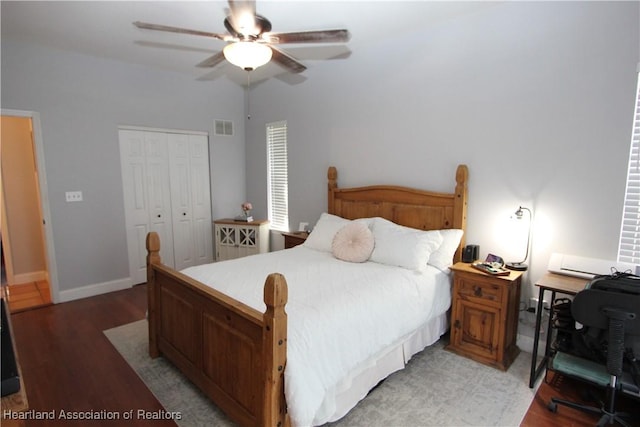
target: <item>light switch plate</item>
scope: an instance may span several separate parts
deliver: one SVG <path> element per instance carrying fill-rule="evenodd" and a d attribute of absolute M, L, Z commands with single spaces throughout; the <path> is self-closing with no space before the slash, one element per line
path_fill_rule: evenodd
<path fill-rule="evenodd" d="M 303 231 L 307 231 L 309 224 L 308 222 L 300 222 L 298 231 L 302 232 Z"/>
<path fill-rule="evenodd" d="M 66 201 L 67 202 L 78 202 L 83 201 L 83 198 L 82 191 L 68 191 L 65 193 Z"/>

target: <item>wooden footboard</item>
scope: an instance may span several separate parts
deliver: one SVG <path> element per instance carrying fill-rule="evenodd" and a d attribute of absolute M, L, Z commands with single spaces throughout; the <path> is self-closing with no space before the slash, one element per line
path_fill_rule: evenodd
<path fill-rule="evenodd" d="M 286 362 L 287 318 L 285 310 L 288 290 L 284 275 L 272 274 L 267 277 L 264 288 L 264 301 L 267 307 L 266 312 L 262 313 L 199 282 L 161 264 L 159 253 L 160 243 L 157 233 L 152 232 L 147 235 L 147 250 L 149 353 L 152 358 L 162 355 L 177 367 L 232 419 L 243 426 L 288 426 L 290 422 L 287 414 L 284 393 L 284 370 Z"/>

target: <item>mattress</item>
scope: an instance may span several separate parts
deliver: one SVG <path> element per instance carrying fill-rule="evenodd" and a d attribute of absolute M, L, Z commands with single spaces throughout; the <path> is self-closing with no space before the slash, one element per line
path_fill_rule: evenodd
<path fill-rule="evenodd" d="M 411 355 L 437 340 L 446 329 L 446 314 L 451 302 L 451 280 L 448 274 L 428 265 L 422 272 L 372 262 L 350 263 L 338 260 L 328 253 L 301 246 L 290 249 L 189 268 L 182 272 L 262 312 L 266 309 L 263 299 L 263 285 L 268 274 L 276 272 L 283 274 L 287 280 L 289 300 L 285 308 L 288 315 L 287 363 L 285 370 L 285 394 L 293 426 L 319 425 L 338 419 L 354 406 L 379 379 L 402 367 Z"/>

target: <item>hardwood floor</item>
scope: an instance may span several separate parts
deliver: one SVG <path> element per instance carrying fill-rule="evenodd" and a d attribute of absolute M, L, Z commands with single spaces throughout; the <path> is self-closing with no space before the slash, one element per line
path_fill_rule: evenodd
<path fill-rule="evenodd" d="M 126 290 L 13 314 L 12 319 L 17 350 L 22 369 L 30 409 L 41 413 L 51 411 L 106 411 L 122 414 L 133 409 L 134 417 L 132 421 L 92 420 L 28 420 L 25 426 L 107 426 L 112 427 L 120 425 L 135 426 L 175 426 L 174 421 L 158 420 L 153 421 L 137 419 L 137 411 L 142 410 L 151 413 L 164 410 L 161 405 L 106 338 L 102 331 L 144 318 L 146 307 L 146 287 L 142 285 Z"/>
<path fill-rule="evenodd" d="M 140 285 L 131 289 L 13 314 L 12 322 L 30 408 L 38 412 L 53 411 L 108 411 L 121 414 L 133 410 L 135 414 L 139 410 L 155 413 L 164 410 L 158 401 L 105 337 L 104 330 L 144 318 L 146 307 L 146 286 Z M 547 384 L 542 384 L 521 425 L 525 427 L 568 426 L 572 427 L 593 426 L 599 418 L 567 408 L 560 408 L 556 415 L 545 408 L 551 396 L 561 396 L 573 400 L 578 399 L 581 385 L 568 379 L 558 378 Z M 66 421 L 62 423 L 58 420 L 27 420 L 26 427 L 53 426 L 173 426 L 177 424 L 169 420 L 140 420 L 135 417 L 132 421 L 92 420 Z M 635 401 L 625 401 L 625 409 L 634 413 L 633 425 L 640 425 L 640 404 Z"/>
<path fill-rule="evenodd" d="M 553 413 L 546 409 L 551 397 L 558 397 L 568 400 L 590 405 L 597 406 L 596 402 L 585 400 L 582 396 L 587 389 L 584 383 L 561 375 L 548 374 L 548 383 L 543 382 L 537 392 L 520 427 L 553 427 L 557 426 L 578 427 L 595 426 L 600 417 L 559 405 L 557 413 Z M 628 412 L 631 416 L 624 419 L 632 426 L 640 426 L 640 402 L 627 397 L 618 398 L 617 408 Z M 594 396 L 600 396 L 598 389 L 593 389 Z"/>

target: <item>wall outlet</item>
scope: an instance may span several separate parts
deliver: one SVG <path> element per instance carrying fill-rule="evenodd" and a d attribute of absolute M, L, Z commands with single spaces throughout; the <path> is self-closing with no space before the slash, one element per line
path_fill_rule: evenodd
<path fill-rule="evenodd" d="M 308 222 L 300 222 L 299 225 L 298 231 L 300 232 L 307 231 L 309 224 Z"/>
<path fill-rule="evenodd" d="M 529 299 L 529 307 L 528 311 L 535 313 L 536 313 L 539 299 L 535 297 L 533 297 Z M 548 301 L 544 300 L 543 301 L 543 308 L 545 309 L 549 309 L 550 305 Z"/>
<path fill-rule="evenodd" d="M 66 202 L 78 202 L 83 201 L 83 198 L 82 191 L 67 191 L 65 194 Z"/>

